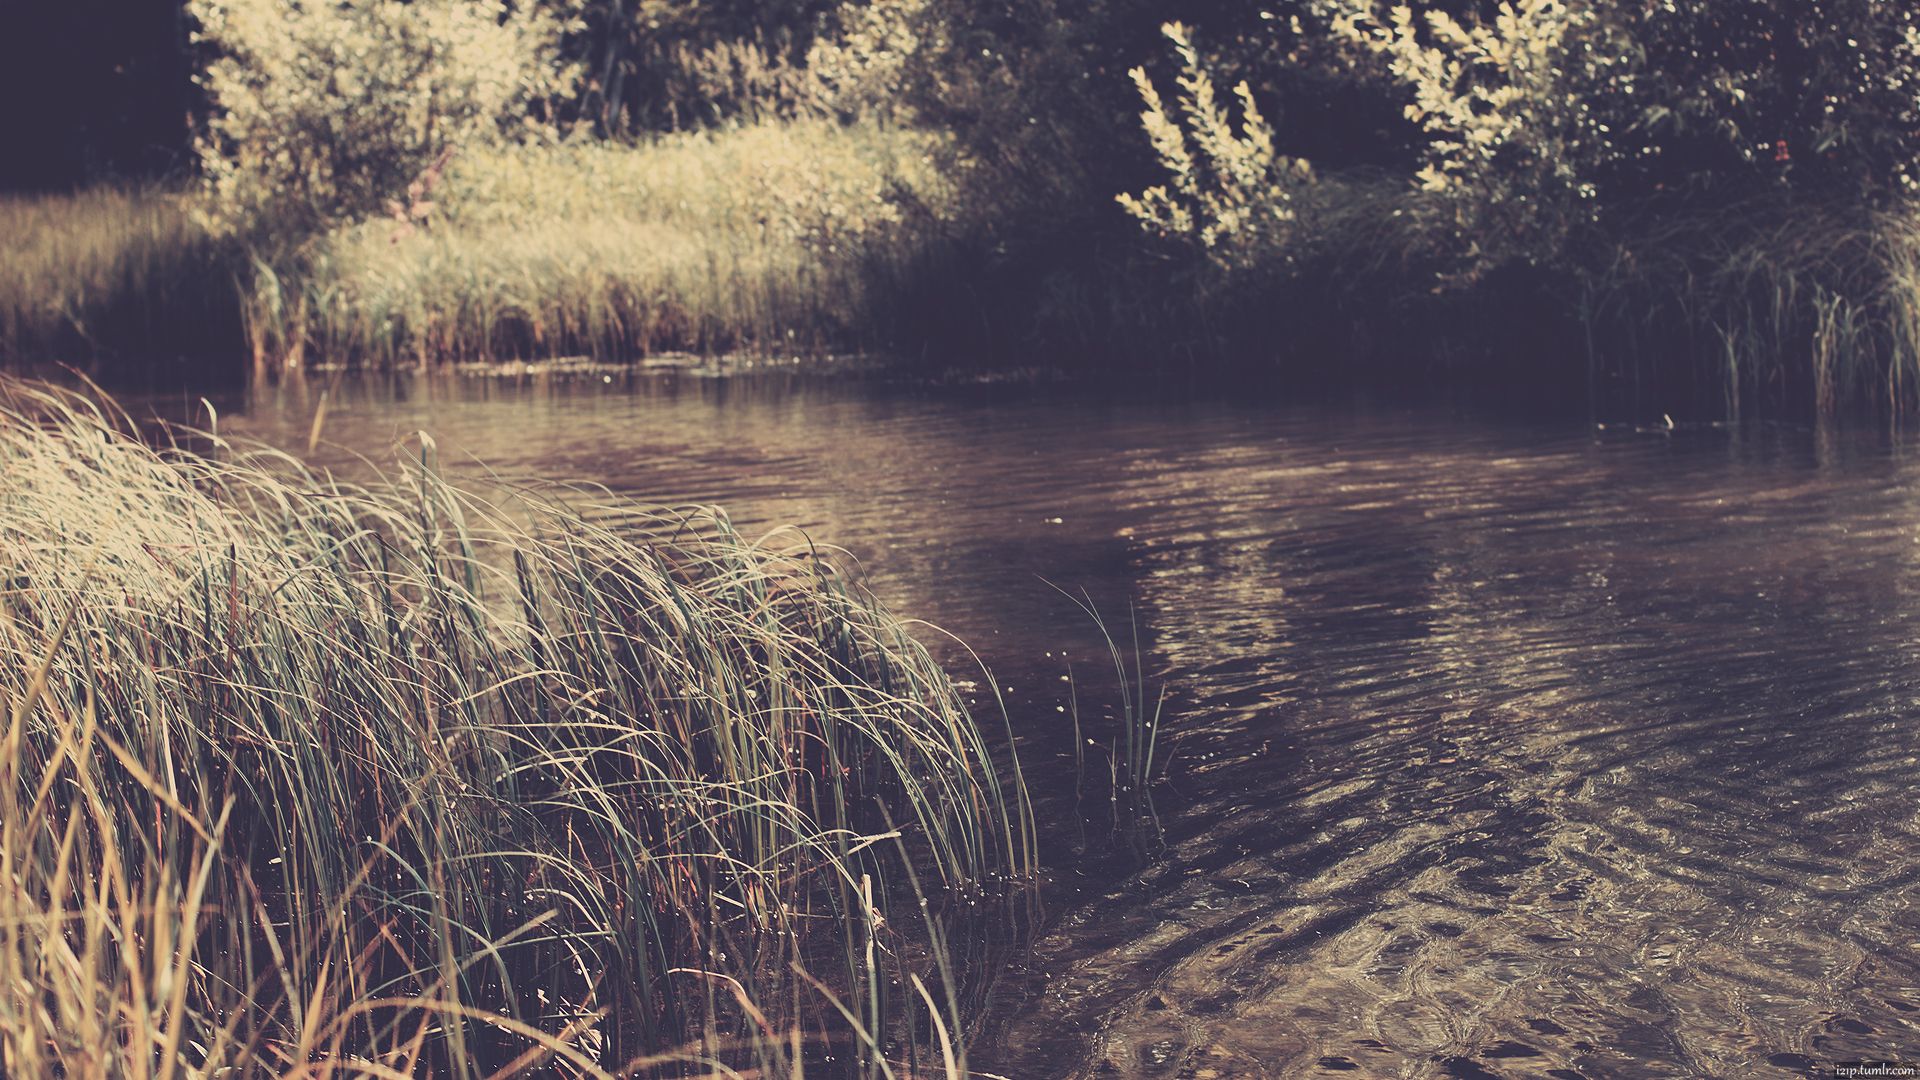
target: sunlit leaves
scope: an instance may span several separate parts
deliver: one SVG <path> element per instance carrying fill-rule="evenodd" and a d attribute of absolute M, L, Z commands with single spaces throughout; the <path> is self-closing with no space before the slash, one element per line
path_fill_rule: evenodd
<path fill-rule="evenodd" d="M 1144 103 L 1140 122 L 1170 183 L 1116 196 L 1121 207 L 1153 234 L 1195 242 L 1211 260 L 1230 267 L 1255 261 L 1281 244 L 1297 214 L 1291 204 L 1295 189 L 1313 179 L 1308 162 L 1277 154 L 1273 128 L 1261 112 L 1249 85 L 1242 80 L 1232 91 L 1241 115 L 1238 124 L 1218 97 L 1212 78 L 1185 25 L 1172 22 L 1163 29 L 1181 62 L 1175 108 L 1170 109 L 1144 68 L 1136 67 L 1130 73 Z"/>
<path fill-rule="evenodd" d="M 212 58 L 199 78 L 214 108 L 197 145 L 201 164 L 220 216 L 232 223 L 271 216 L 299 223 L 365 215 L 396 199 L 439 155 L 525 135 L 542 102 L 568 86 L 573 76 L 557 51 L 567 21 L 550 7 L 461 0 L 346 0 L 334 3 L 299 0 L 190 0 L 189 9 L 199 25 L 197 40 Z"/>

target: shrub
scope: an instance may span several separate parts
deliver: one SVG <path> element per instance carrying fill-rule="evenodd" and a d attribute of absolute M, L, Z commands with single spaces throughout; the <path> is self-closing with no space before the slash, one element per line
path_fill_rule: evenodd
<path fill-rule="evenodd" d="M 833 33 L 817 38 L 807 54 L 807 69 L 819 89 L 821 99 L 846 117 L 879 116 L 910 119 L 914 103 L 925 101 L 915 80 L 934 77 L 933 66 L 950 48 L 951 25 L 938 0 L 871 0 L 841 5 L 834 13 Z"/>
<path fill-rule="evenodd" d="M 1311 180 L 1312 169 L 1306 161 L 1277 154 L 1273 129 L 1262 114 L 1246 80 L 1232 89 L 1242 111 L 1238 129 L 1218 98 L 1213 81 L 1185 26 L 1172 22 L 1163 29 L 1181 61 L 1176 112 L 1170 112 L 1143 66 L 1130 70 L 1145 107 L 1140 121 L 1173 186 L 1157 185 L 1139 193 L 1116 196 L 1121 206 L 1152 233 L 1196 242 L 1210 259 L 1228 268 L 1255 264 L 1284 246 L 1295 218 L 1294 189 Z"/>
<path fill-rule="evenodd" d="M 614 0 L 544 0 L 580 12 L 565 40 L 566 55 L 583 64 L 584 88 L 575 110 L 602 136 L 615 137 L 700 127 L 719 121 L 775 115 L 785 117 L 805 106 L 810 90 L 802 59 L 831 0 Z"/>
<path fill-rule="evenodd" d="M 1867 0 L 1682 0 L 1650 5 L 1606 5 L 1587 0 L 1517 0 L 1499 5 L 1490 18 L 1457 18 L 1440 9 L 1387 8 L 1370 0 L 1323 0 L 1319 10 L 1334 35 L 1384 67 L 1404 87 L 1406 113 L 1428 136 L 1418 183 L 1446 199 L 1469 275 L 1507 261 L 1553 264 L 1579 259 L 1582 232 L 1613 229 L 1606 217 L 1655 199 L 1677 207 L 1676 197 L 1702 197 L 1715 204 L 1780 191 L 1862 205 L 1904 198 L 1920 189 L 1920 14 L 1910 7 Z"/>
<path fill-rule="evenodd" d="M 1379 58 L 1410 93 L 1405 112 L 1429 138 L 1416 182 L 1444 201 L 1468 278 L 1509 261 L 1556 264 L 1566 255 L 1570 235 L 1593 222 L 1599 208 L 1596 177 L 1621 154 L 1615 127 L 1623 122 L 1599 103 L 1631 60 L 1613 25 L 1583 0 L 1518 0 L 1501 6 L 1490 21 L 1459 21 L 1442 9 L 1430 9 L 1418 20 L 1407 5 L 1380 12 L 1369 4 L 1350 4 L 1334 11 L 1328 23 L 1336 35 Z"/>
<path fill-rule="evenodd" d="M 230 223 L 265 219 L 294 227 L 373 213 L 399 198 L 444 154 L 493 142 L 525 129 L 538 105 L 570 84 L 572 72 L 558 59 L 563 20 L 544 8 L 485 0 L 192 0 L 190 11 L 199 24 L 197 40 L 212 56 L 200 78 L 213 110 L 198 144 L 199 160 L 219 214 Z"/>
<path fill-rule="evenodd" d="M 1640 147 L 1603 181 L 1623 197 L 1663 190 L 1711 188 L 1724 199 L 1730 186 L 1741 195 L 1783 192 L 1845 202 L 1883 204 L 1920 191 L 1920 8 L 1879 0 L 1674 0 L 1631 15 L 1625 26 L 1640 56 L 1616 100 L 1636 130 Z"/>

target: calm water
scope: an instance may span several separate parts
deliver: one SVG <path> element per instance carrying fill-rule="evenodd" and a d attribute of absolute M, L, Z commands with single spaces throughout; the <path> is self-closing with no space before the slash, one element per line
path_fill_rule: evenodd
<path fill-rule="evenodd" d="M 1819 438 L 1794 429 L 1660 434 L 1492 424 L 1423 415 L 1208 401 L 1090 401 L 1042 391 L 932 391 L 777 377 L 652 376 L 347 383 L 333 390 L 326 438 L 385 463 L 415 428 L 507 475 L 592 479 L 656 502 L 722 502 L 747 526 L 791 522 L 852 551 L 881 599 L 971 641 L 1005 688 L 1043 792 L 1072 789 L 1063 676 L 1070 661 L 1087 697 L 1103 700 L 1090 624 L 1040 579 L 1087 592 L 1120 625 L 1134 606 L 1150 674 L 1170 682 L 1179 750 L 1159 795 L 1170 847 L 1144 874 L 1076 856 L 1071 801 L 1049 795 L 1052 920 L 1034 955 L 1006 977 L 974 1063 L 1008 1076 L 1262 1077 L 1300 1075 L 1578 1077 L 1791 1075 L 1830 1060 L 1920 1055 L 1920 446 L 1882 435 Z M 304 445 L 316 387 L 267 389 L 222 423 L 285 445 Z"/>

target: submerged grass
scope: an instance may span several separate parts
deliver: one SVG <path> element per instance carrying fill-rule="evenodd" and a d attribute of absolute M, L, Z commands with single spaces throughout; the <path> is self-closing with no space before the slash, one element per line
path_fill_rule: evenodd
<path fill-rule="evenodd" d="M 1165 779 L 1172 753 L 1161 754 L 1160 739 L 1164 726 L 1167 686 L 1149 690 L 1137 617 L 1130 609 L 1131 659 L 1088 593 L 1074 594 L 1055 587 L 1096 626 L 1113 670 L 1118 700 L 1107 750 L 1106 780 L 1110 838 L 1142 865 L 1164 850 L 1164 830 L 1153 799 L 1153 785 Z M 1087 737 L 1081 713 L 1079 686 L 1069 665 L 1069 711 L 1074 741 L 1076 814 L 1079 818 L 1081 849 L 1088 850 L 1086 829 L 1089 777 L 1085 747 L 1099 745 Z"/>
<path fill-rule="evenodd" d="M 5 380 L 0 395 L 0 981 L 0 1064 L 14 1076 L 803 1075 L 964 1075 L 969 988 L 947 945 L 990 900 L 1023 895 L 1034 857 L 1025 791 L 999 778 L 988 738 L 927 652 L 797 535 L 747 542 L 716 511 L 644 511 L 591 490 L 526 491 L 488 500 L 439 477 L 430 446 L 392 482 L 357 488 L 206 433 L 204 452 L 150 450 L 106 404 L 35 384 Z"/>

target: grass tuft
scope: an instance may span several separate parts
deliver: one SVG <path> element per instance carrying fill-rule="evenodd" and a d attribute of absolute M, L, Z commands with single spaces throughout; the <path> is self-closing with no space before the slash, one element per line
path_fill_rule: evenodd
<path fill-rule="evenodd" d="M 0 1060 L 9 1075 L 131 1076 L 692 1075 L 790 1075 L 830 1059 L 869 1075 L 963 1075 L 967 988 L 944 945 L 962 913 L 1021 892 L 1032 871 L 1025 793 L 1000 779 L 985 735 L 929 653 L 794 533 L 747 541 L 714 509 L 646 510 L 589 488 L 474 493 L 441 477 L 430 440 L 393 480 L 356 487 L 205 433 L 202 452 L 148 448 L 109 404 L 10 379 L 0 388 L 0 981 Z"/>

